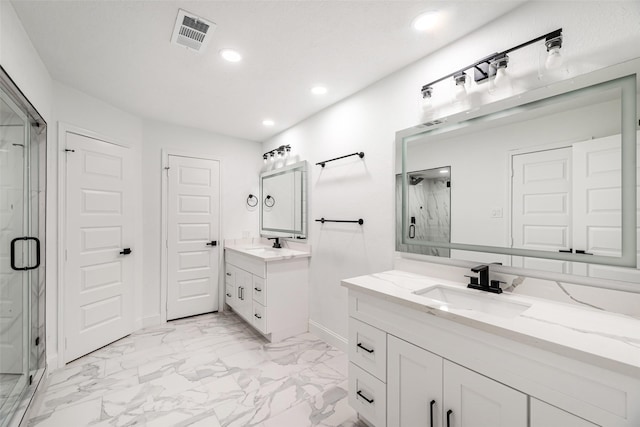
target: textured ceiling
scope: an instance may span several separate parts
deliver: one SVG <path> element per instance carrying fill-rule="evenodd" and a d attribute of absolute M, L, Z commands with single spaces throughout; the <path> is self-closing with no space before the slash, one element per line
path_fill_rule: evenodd
<path fill-rule="evenodd" d="M 54 79 L 137 115 L 252 140 L 262 141 L 483 25 L 522 3 L 518 1 L 296 1 L 131 1 L 121 0 L 47 1 L 13 0 L 13 5 L 32 41 Z M 169 43 L 179 7 L 214 22 L 218 25 L 205 53 L 197 54 Z M 420 12 L 440 9 L 444 18 L 439 28 L 427 33 L 417 33 L 410 24 Z M 243 54 L 243 61 L 234 64 L 225 61 L 217 54 L 221 48 L 235 48 Z M 330 92 L 320 97 L 310 94 L 310 87 L 319 83 L 326 85 Z M 274 119 L 275 126 L 268 128 L 261 125 L 264 118 Z"/>

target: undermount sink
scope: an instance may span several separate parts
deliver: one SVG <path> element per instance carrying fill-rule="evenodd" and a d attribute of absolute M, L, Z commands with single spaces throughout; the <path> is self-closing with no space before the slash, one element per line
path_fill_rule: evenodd
<path fill-rule="evenodd" d="M 515 317 L 532 306 L 529 304 L 510 301 L 503 299 L 499 296 L 491 294 L 486 294 L 481 291 L 471 291 L 463 289 L 455 289 L 445 286 L 438 285 L 414 292 L 414 294 L 431 299 L 438 303 L 441 310 L 448 311 L 449 308 L 459 310 L 471 310 L 501 317 L 510 318 Z"/>
<path fill-rule="evenodd" d="M 243 249 L 246 251 L 253 254 L 261 256 L 274 256 L 285 255 L 287 252 L 287 250 L 270 248 L 271 247 L 257 247 L 253 248 L 249 248 Z"/>

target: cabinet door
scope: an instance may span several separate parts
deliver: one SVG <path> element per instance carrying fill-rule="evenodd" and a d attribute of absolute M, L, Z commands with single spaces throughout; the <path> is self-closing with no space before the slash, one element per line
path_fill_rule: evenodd
<path fill-rule="evenodd" d="M 527 427 L 528 421 L 527 398 L 525 394 L 451 362 L 444 360 L 444 394 L 443 421 L 445 427 Z"/>
<path fill-rule="evenodd" d="M 252 295 L 253 275 L 246 271 L 240 269 L 236 269 L 236 292 L 235 296 L 237 303 L 235 308 L 237 313 L 251 322 L 253 297 Z"/>
<path fill-rule="evenodd" d="M 442 427 L 442 393 L 443 359 L 439 356 L 435 355 L 423 349 L 388 334 L 388 353 L 387 358 L 388 368 L 387 395 L 388 409 L 388 427 Z"/>
<path fill-rule="evenodd" d="M 597 427 L 597 425 L 555 407 L 531 397 L 531 422 L 530 427 Z"/>

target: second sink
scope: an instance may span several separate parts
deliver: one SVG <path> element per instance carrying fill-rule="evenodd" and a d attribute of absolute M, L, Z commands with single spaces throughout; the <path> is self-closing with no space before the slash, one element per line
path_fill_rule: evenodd
<path fill-rule="evenodd" d="M 517 316 L 532 306 L 528 304 L 506 300 L 501 297 L 482 293 L 479 291 L 458 290 L 447 286 L 437 285 L 429 288 L 413 292 L 416 294 L 430 299 L 440 304 L 439 308 L 446 311 L 448 308 L 460 310 L 471 310 L 501 317 L 509 318 Z"/>

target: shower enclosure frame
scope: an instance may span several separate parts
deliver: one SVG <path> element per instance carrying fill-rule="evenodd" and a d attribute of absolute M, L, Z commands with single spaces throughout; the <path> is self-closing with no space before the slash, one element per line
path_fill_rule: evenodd
<path fill-rule="evenodd" d="M 24 120 L 24 130 L 21 141 L 17 141 L 10 146 L 22 146 L 22 187 L 20 188 L 22 205 L 20 231 L 19 235 L 15 235 L 16 231 L 10 229 L 11 236 L 2 236 L 1 245 L 11 245 L 11 269 L 24 276 L 13 281 L 10 277 L 5 283 L 5 290 L 13 283 L 19 283 L 23 286 L 22 297 L 22 307 L 27 307 L 20 314 L 23 325 L 19 339 L 22 339 L 22 369 L 17 383 L 24 384 L 22 388 L 14 387 L 7 399 L 0 399 L 0 427 L 13 427 L 26 424 L 32 401 L 46 371 L 46 338 L 45 324 L 46 270 L 45 266 L 46 208 L 47 126 L 46 122 L 2 66 L 0 66 L 0 89 L 2 101 L 9 110 L 15 111 L 17 116 Z M 13 221 L 10 213 L 9 221 Z"/>

